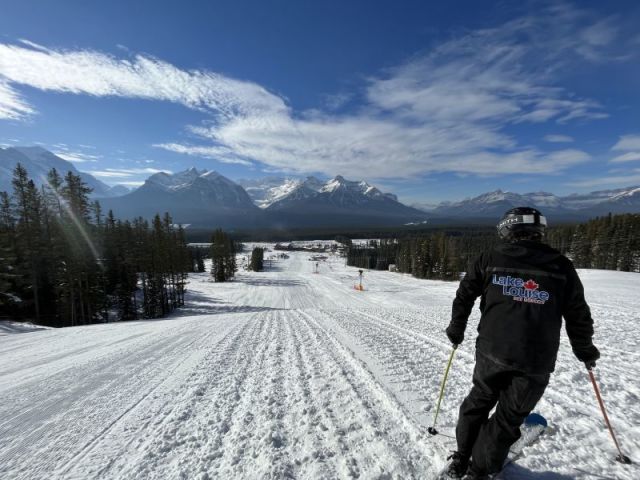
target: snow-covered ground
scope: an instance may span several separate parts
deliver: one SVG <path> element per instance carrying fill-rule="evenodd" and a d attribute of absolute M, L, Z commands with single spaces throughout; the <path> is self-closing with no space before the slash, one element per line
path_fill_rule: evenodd
<path fill-rule="evenodd" d="M 377 479 L 432 478 L 455 443 L 447 436 L 430 437 L 427 432 L 450 346 L 443 332 L 449 318 L 456 283 L 418 280 L 395 272 L 365 272 L 364 293 L 353 289 L 358 272 L 331 255 L 315 275 L 308 253 L 292 252 L 289 259 L 277 261 L 270 272 L 240 272 L 235 283 L 213 284 L 207 274 L 192 275 L 187 307 L 168 319 L 49 330 L 0 337 L 0 479 L 42 478 L 87 479 L 209 479 L 356 478 Z M 550 431 L 502 474 L 503 479 L 640 479 L 640 467 L 618 465 L 584 367 L 572 356 L 567 340 L 563 337 L 557 370 L 538 409 L 550 421 Z M 635 292 L 640 275 L 585 270 L 581 273 L 596 322 L 596 342 L 603 354 L 596 371 L 610 415 L 626 455 L 640 462 L 640 301 Z M 466 340 L 455 358 L 438 426 L 443 435 L 452 434 L 459 405 L 469 389 L 473 364 L 473 338 L 478 315 L 475 311 Z"/>
<path fill-rule="evenodd" d="M 37 330 L 50 329 L 50 327 L 46 327 L 38 325 L 28 322 L 22 322 L 7 320 L 2 320 L 0 323 L 0 336 L 19 333 L 27 333 L 32 332 Z"/>

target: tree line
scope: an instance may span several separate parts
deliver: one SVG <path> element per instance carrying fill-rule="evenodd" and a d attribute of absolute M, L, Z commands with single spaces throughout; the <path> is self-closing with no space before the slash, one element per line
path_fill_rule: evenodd
<path fill-rule="evenodd" d="M 457 232 L 438 232 L 410 238 L 373 240 L 365 244 L 351 244 L 347 250 L 347 264 L 360 268 L 386 270 L 393 264 L 398 272 L 409 273 L 418 278 L 450 280 L 456 280 L 465 269 L 469 262 L 477 256 L 484 250 L 493 246 L 496 242 L 495 235 L 488 234 L 484 231 L 477 232 L 467 231 L 463 233 Z"/>
<path fill-rule="evenodd" d="M 12 182 L 13 192 L 0 192 L 0 317 L 35 321 L 49 326 L 65 326 L 146 318 L 160 317 L 183 305 L 187 274 L 192 268 L 193 262 L 182 228 L 174 226 L 169 215 L 157 216 L 150 222 L 141 218 L 123 221 L 116 219 L 110 210 L 105 216 L 98 202 L 90 202 L 90 190 L 79 176 L 69 172 L 63 177 L 53 168 L 39 189 L 19 163 L 14 170 Z"/>
<path fill-rule="evenodd" d="M 346 253 L 348 265 L 361 268 L 385 270 L 394 264 L 397 271 L 410 274 L 419 278 L 447 280 L 457 280 L 471 262 L 482 252 L 493 247 L 499 240 L 494 231 L 483 228 L 477 230 L 467 229 L 436 232 L 405 238 L 373 240 L 363 243 L 349 243 Z M 577 268 L 591 268 L 640 272 L 640 214 L 609 215 L 581 223 L 550 228 L 545 242 L 570 258 Z"/>
<path fill-rule="evenodd" d="M 571 258 L 576 267 L 636 272 L 640 272 L 640 214 L 624 214 L 614 215 L 610 214 L 580 224 L 555 227 L 548 233 L 548 240 L 549 244 Z"/>

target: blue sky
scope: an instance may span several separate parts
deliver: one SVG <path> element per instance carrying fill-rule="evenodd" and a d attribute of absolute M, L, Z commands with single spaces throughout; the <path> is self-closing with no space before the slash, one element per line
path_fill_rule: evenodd
<path fill-rule="evenodd" d="M 216 170 L 233 179 L 278 175 L 338 175 L 370 181 L 409 203 L 460 199 L 498 188 L 524 193 L 541 190 L 564 194 L 640 184 L 640 6 L 635 2 L 560 2 L 292 1 L 111 2 L 5 0 L 0 18 L 0 145 L 43 145 L 108 183 L 138 184 L 155 171 L 178 171 L 193 166 Z"/>

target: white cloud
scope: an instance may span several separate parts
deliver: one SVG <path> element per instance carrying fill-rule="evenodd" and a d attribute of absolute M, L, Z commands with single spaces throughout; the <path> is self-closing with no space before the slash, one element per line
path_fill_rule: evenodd
<path fill-rule="evenodd" d="M 75 152 L 67 150 L 61 151 L 53 151 L 54 154 L 63 159 L 72 162 L 76 163 L 95 162 L 101 157 L 97 155 L 90 155 L 85 153 L 79 152 Z"/>
<path fill-rule="evenodd" d="M 266 111 L 273 112 L 287 109 L 282 99 L 269 93 L 266 89 L 254 83 L 237 80 L 214 73 L 195 70 L 185 71 L 161 60 L 139 55 L 130 60 L 116 58 L 106 54 L 89 50 L 70 51 L 46 49 L 42 46 L 27 48 L 9 44 L 0 44 L 0 78 L 12 83 L 24 85 L 43 90 L 98 96 L 113 96 L 141 98 L 169 101 L 182 104 L 190 108 L 210 110 L 225 116 L 241 114 L 248 115 Z"/>
<path fill-rule="evenodd" d="M 44 46 L 26 39 L 21 38 L 18 41 L 23 44 L 35 50 L 38 50 L 46 52 L 49 50 Z"/>
<path fill-rule="evenodd" d="M 611 159 L 612 164 L 613 163 L 617 163 L 633 161 L 640 161 L 640 152 L 628 152 L 626 153 L 618 156 Z"/>
<path fill-rule="evenodd" d="M 354 94 L 343 92 L 339 93 L 325 95 L 324 100 L 325 106 L 330 110 L 337 110 L 341 108 L 349 102 L 352 98 Z"/>
<path fill-rule="evenodd" d="M 16 91 L 9 86 L 7 82 L 3 80 L 0 74 L 0 119 L 11 120 L 17 120 L 35 113 L 34 109 L 29 104 L 24 101 Z"/>
<path fill-rule="evenodd" d="M 574 141 L 573 137 L 567 135 L 551 134 L 549 135 L 544 136 L 544 140 L 547 142 L 554 143 L 570 143 Z"/>
<path fill-rule="evenodd" d="M 640 134 L 622 135 L 619 140 L 612 148 L 613 151 L 640 151 Z"/>
<path fill-rule="evenodd" d="M 138 187 L 144 184 L 145 183 L 142 179 L 138 181 L 119 181 L 116 183 L 112 185 L 121 185 L 129 187 Z"/>
<path fill-rule="evenodd" d="M 636 169 L 633 171 L 626 175 L 602 177 L 569 183 L 566 185 L 577 187 L 600 188 L 613 185 L 617 186 L 624 185 L 628 186 L 640 183 L 640 169 Z"/>
<path fill-rule="evenodd" d="M 253 164 L 249 161 L 237 158 L 237 154 L 232 151 L 228 148 L 217 146 L 203 146 L 183 145 L 175 143 L 154 144 L 153 146 L 178 153 L 213 159 L 214 159 L 222 163 L 247 165 L 251 165 Z"/>
<path fill-rule="evenodd" d="M 293 111 L 285 99 L 254 83 L 233 79 L 213 72 L 181 69 L 162 60 L 141 55 L 121 58 L 89 50 L 54 50 L 23 41 L 21 46 L 0 43 L 0 83 L 13 97 L 0 93 L 0 118 L 3 106 L 12 118 L 20 118 L 34 111 L 16 95 L 15 85 L 25 85 L 42 90 L 99 96 L 116 96 L 174 102 L 210 114 L 210 119 L 202 125 L 188 127 L 189 132 L 200 139 L 198 144 L 160 143 L 154 146 L 175 152 L 246 165 L 258 163 L 260 167 L 295 173 L 315 172 L 373 178 L 404 178 L 436 172 L 483 175 L 518 173 L 554 173 L 591 159 L 587 153 L 574 149 L 547 151 L 521 143 L 506 131 L 511 124 L 582 121 L 607 117 L 607 113 L 592 99 L 577 97 L 557 84 L 555 73 L 578 59 L 602 57 L 602 49 L 610 47 L 611 22 L 602 24 L 588 15 L 564 5 L 552 5 L 538 15 L 518 18 L 495 28 L 474 31 L 444 43 L 427 53 L 369 79 L 362 91 L 334 96 L 336 108 L 347 98 L 352 106 L 359 98 L 359 107 L 339 115 L 329 104 L 327 110 Z M 102 176 L 116 176 L 124 170 L 101 170 Z M 590 46 L 587 54 L 579 49 L 585 42 Z"/>
<path fill-rule="evenodd" d="M 171 173 L 171 171 L 166 169 L 160 170 L 152 168 L 117 169 L 108 168 L 103 170 L 94 170 L 86 172 L 96 177 L 105 178 L 127 178 L 138 175 L 146 175 L 158 173 L 162 172 Z M 118 182 L 124 184 L 128 184 L 125 182 Z"/>
<path fill-rule="evenodd" d="M 610 160 L 611 163 L 621 163 L 635 161 L 640 161 L 640 134 L 621 135 L 618 141 L 611 149 L 613 151 L 626 152 L 615 157 Z"/>

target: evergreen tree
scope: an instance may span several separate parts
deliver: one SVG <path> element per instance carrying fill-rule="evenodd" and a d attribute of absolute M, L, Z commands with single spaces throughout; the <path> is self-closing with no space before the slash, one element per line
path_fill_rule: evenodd
<path fill-rule="evenodd" d="M 18 163 L 14 171 L 12 183 L 14 191 L 14 216 L 16 220 L 15 236 L 16 238 L 18 269 L 23 272 L 28 281 L 28 292 L 24 292 L 34 308 L 35 319 L 39 323 L 41 314 L 40 293 L 40 287 L 42 283 L 41 256 L 43 250 L 42 239 L 42 202 L 38 191 L 33 181 L 29 179 L 26 169 Z"/>
<path fill-rule="evenodd" d="M 54 170 L 50 171 L 41 192 L 37 189 L 22 166 L 18 165 L 14 171 L 12 196 L 5 192 L 0 194 L 0 314 L 15 318 L 27 318 L 57 326 L 62 326 L 163 315 L 183 304 L 187 274 L 190 269 L 191 260 L 182 229 L 174 227 L 168 214 L 162 221 L 155 219 L 152 229 L 146 221 L 139 219 L 133 224 L 116 220 L 112 211 L 104 218 L 100 205 L 89 200 L 90 189 L 71 171 L 63 178 Z"/>
<path fill-rule="evenodd" d="M 212 242 L 210 254 L 212 261 L 211 274 L 215 282 L 224 282 L 230 280 L 235 274 L 237 270 L 235 258 L 236 254 L 234 242 L 230 239 L 228 235 L 220 229 L 217 229 L 212 236 Z"/>
<path fill-rule="evenodd" d="M 249 267 L 250 270 L 258 272 L 263 270 L 264 266 L 263 264 L 264 258 L 264 249 L 259 247 L 255 247 L 252 252 Z"/>
<path fill-rule="evenodd" d="M 10 198 L 7 192 L 0 192 L 0 307 L 12 305 L 21 301 L 17 294 L 20 286 L 19 281 L 21 276 L 17 274 L 17 260 L 16 247 L 14 243 L 15 235 L 15 220 L 12 213 L 12 208 Z"/>

